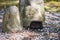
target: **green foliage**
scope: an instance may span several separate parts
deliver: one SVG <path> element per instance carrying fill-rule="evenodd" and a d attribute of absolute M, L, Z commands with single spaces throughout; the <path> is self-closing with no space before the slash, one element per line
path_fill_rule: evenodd
<path fill-rule="evenodd" d="M 54 1 L 59 2 L 60 2 L 60 0 L 43 0 L 46 2 Z"/>
<path fill-rule="evenodd" d="M 46 2 L 45 5 L 45 10 L 56 12 L 59 12 L 60 10 L 60 2 L 52 1 L 48 2 Z"/>
<path fill-rule="evenodd" d="M 5 0 L 7 1 L 0 0 L 0 6 L 11 5 L 15 5 L 19 3 L 19 1 L 17 0 L 13 0 L 9 1 L 11 0 Z"/>
<path fill-rule="evenodd" d="M 9 1 L 18 1 L 16 0 L 0 0 L 0 2 Z"/>

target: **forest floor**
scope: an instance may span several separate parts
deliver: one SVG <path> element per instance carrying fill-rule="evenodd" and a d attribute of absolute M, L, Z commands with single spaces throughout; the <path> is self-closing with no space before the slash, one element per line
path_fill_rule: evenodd
<path fill-rule="evenodd" d="M 2 28 L 1 30 L 2 26 L 2 21 L 3 15 L 0 16 L 0 40 L 60 40 L 59 37 L 60 39 L 59 35 L 60 37 L 60 12 L 56 13 L 52 12 L 45 12 L 45 20 L 46 18 L 45 22 L 44 26 L 46 26 L 41 30 L 34 30 L 36 31 L 28 30 L 24 30 L 20 32 L 14 33 L 2 33 Z"/>

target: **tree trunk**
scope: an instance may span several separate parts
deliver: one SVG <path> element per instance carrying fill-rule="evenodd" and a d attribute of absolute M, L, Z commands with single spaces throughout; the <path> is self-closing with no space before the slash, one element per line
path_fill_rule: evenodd
<path fill-rule="evenodd" d="M 22 29 L 21 21 L 19 20 L 21 20 L 19 14 L 19 9 L 15 6 L 10 6 L 6 9 L 6 13 L 4 14 L 3 21 L 3 26 L 2 31 L 5 32 L 15 32 L 23 30 Z"/>

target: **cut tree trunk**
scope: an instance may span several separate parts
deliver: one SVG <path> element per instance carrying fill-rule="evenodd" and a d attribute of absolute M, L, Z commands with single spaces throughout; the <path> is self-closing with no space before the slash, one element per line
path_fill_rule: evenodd
<path fill-rule="evenodd" d="M 44 0 L 25 0 L 27 1 L 23 0 L 20 0 L 21 10 L 20 8 L 23 18 L 23 26 L 27 27 L 31 25 L 29 24 L 33 21 L 40 21 L 44 22 L 45 21 L 45 17 L 44 4 Z M 29 2 L 29 3 L 28 4 L 28 2 Z"/>
<path fill-rule="evenodd" d="M 19 20 L 21 20 L 19 14 L 19 9 L 15 6 L 10 6 L 6 9 L 6 13 L 4 15 L 3 19 L 3 23 L 2 32 L 15 32 L 23 30 L 22 29 L 21 21 Z"/>

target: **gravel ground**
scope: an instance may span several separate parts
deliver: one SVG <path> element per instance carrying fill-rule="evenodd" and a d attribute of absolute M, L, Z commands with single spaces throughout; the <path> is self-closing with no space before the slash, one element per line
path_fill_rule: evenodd
<path fill-rule="evenodd" d="M 46 27 L 41 30 L 39 30 L 39 32 L 27 30 L 23 30 L 22 32 L 12 33 L 2 33 L 2 28 L 1 30 L 2 26 L 2 22 L 3 14 L 0 14 L 1 15 L 2 15 L 0 19 L 0 40 L 60 40 L 59 37 L 60 39 L 60 13 L 54 13 L 46 12 L 45 17 L 46 18 L 45 25 Z"/>

